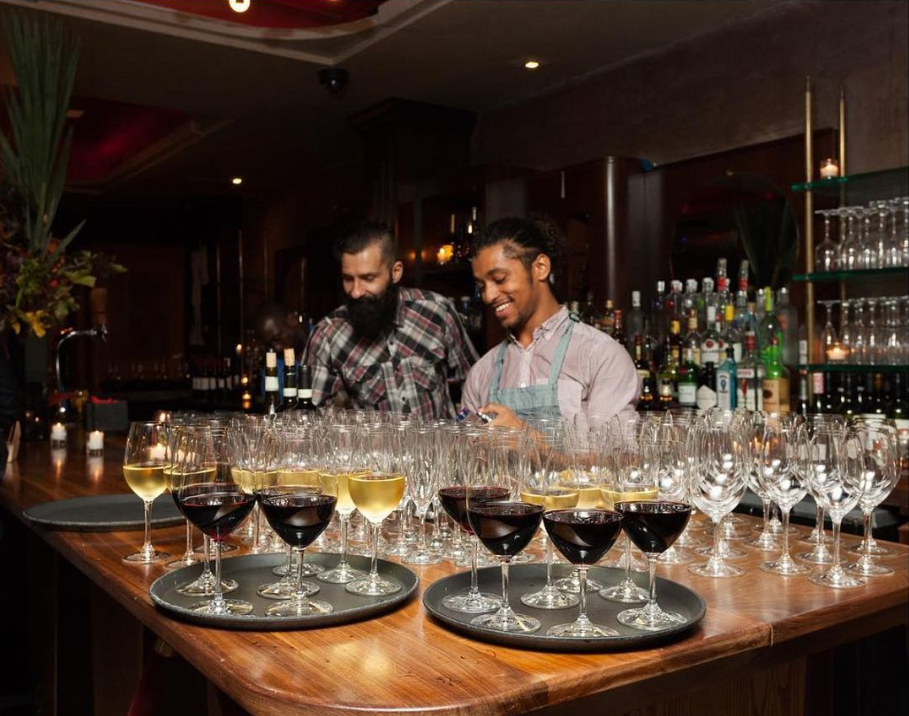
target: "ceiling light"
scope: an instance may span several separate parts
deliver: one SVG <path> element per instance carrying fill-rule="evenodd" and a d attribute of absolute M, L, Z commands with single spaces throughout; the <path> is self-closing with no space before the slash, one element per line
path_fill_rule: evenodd
<path fill-rule="evenodd" d="M 231 179 L 231 183 L 236 186 L 242 185 L 243 181 L 242 177 L 236 176 Z"/>
<path fill-rule="evenodd" d="M 540 62 L 533 59 L 525 61 L 524 67 L 529 70 L 537 70 L 540 66 Z"/>
<path fill-rule="evenodd" d="M 241 13 L 246 12 L 250 8 L 251 4 L 251 0 L 228 0 L 230 8 L 237 13 Z"/>

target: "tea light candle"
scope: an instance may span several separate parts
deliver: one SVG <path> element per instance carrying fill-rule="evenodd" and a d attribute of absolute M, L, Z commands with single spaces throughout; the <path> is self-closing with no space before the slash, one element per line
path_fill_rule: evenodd
<path fill-rule="evenodd" d="M 52 424 L 50 438 L 52 447 L 60 447 L 65 446 L 67 439 L 67 433 L 65 425 L 59 422 Z"/>
<path fill-rule="evenodd" d="M 838 177 L 839 175 L 839 169 L 838 162 L 832 158 L 827 158 L 821 162 L 820 169 L 820 173 L 821 177 L 826 179 Z"/>
<path fill-rule="evenodd" d="M 155 462 L 164 460 L 166 456 L 166 449 L 164 445 L 160 444 L 153 444 L 149 449 L 149 459 Z"/>
<path fill-rule="evenodd" d="M 834 363 L 838 363 L 845 362 L 847 359 L 849 354 L 847 350 L 839 344 L 833 344 L 827 349 L 826 354 L 827 362 Z"/>
<path fill-rule="evenodd" d="M 103 445 L 104 437 L 104 432 L 96 430 L 90 432 L 88 438 L 86 445 L 89 454 L 95 454 L 103 452 L 104 444 Z"/>

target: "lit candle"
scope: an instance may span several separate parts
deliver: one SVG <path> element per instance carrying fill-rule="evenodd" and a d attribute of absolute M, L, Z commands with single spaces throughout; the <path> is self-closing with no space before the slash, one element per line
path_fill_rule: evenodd
<path fill-rule="evenodd" d="M 165 445 L 161 444 L 153 444 L 149 449 L 149 457 L 150 461 L 155 462 L 160 462 L 164 460 L 166 456 L 166 449 Z"/>
<path fill-rule="evenodd" d="M 454 257 L 454 247 L 450 244 L 445 244 L 437 251 L 436 260 L 438 265 L 445 265 Z"/>
<path fill-rule="evenodd" d="M 820 166 L 820 176 L 825 179 L 834 178 L 839 176 L 839 169 L 838 162 L 832 158 L 828 158 L 823 160 Z"/>
<path fill-rule="evenodd" d="M 104 439 L 104 432 L 96 430 L 90 432 L 88 438 L 86 446 L 89 453 L 98 452 L 103 451 L 104 445 L 103 443 Z"/>
<path fill-rule="evenodd" d="M 837 343 L 832 345 L 827 349 L 826 354 L 827 362 L 834 363 L 839 363 L 844 362 L 848 359 L 849 351 L 839 344 Z"/>
<path fill-rule="evenodd" d="M 58 422 L 51 425 L 51 444 L 66 443 L 67 437 L 66 426 L 62 423 Z"/>

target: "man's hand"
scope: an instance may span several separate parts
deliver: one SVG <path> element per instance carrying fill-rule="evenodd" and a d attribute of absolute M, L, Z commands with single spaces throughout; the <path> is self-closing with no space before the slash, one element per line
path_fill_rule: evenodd
<path fill-rule="evenodd" d="M 515 414 L 510 408 L 496 403 L 488 403 L 477 412 L 486 413 L 496 413 L 495 419 L 490 422 L 489 425 L 516 428 L 523 428 L 524 424 Z"/>

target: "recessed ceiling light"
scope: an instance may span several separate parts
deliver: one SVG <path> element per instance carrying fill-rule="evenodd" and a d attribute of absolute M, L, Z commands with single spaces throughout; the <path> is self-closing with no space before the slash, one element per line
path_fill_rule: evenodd
<path fill-rule="evenodd" d="M 537 70 L 540 66 L 540 62 L 537 60 L 531 59 L 524 62 L 524 67 L 529 70 Z"/>
<path fill-rule="evenodd" d="M 236 186 L 242 185 L 243 181 L 242 177 L 236 176 L 231 179 L 231 183 Z"/>

